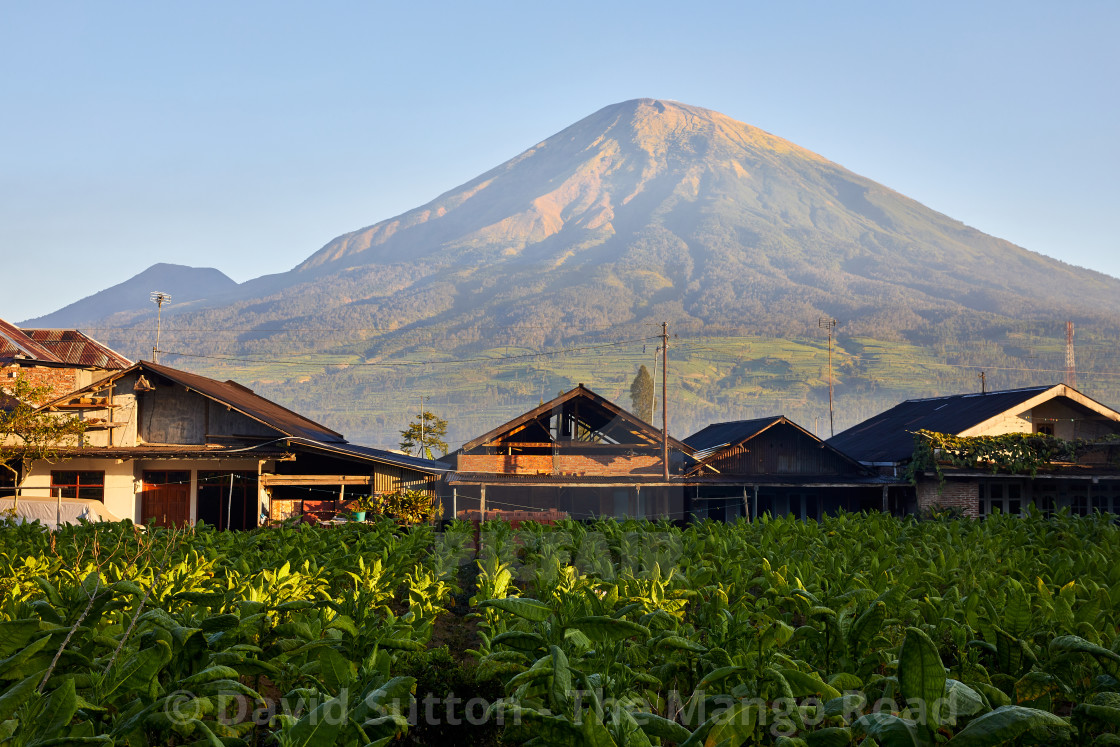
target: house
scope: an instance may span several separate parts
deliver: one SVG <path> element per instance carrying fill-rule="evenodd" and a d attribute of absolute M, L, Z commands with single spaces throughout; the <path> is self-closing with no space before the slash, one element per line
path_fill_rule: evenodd
<path fill-rule="evenodd" d="M 87 424 L 85 444 L 63 450 L 64 462 L 34 464 L 20 485 L 23 497 L 98 502 L 112 515 L 145 524 L 166 525 L 202 521 L 220 528 L 243 529 L 257 526 L 265 518 L 277 519 L 308 510 L 336 509 L 349 496 L 387 492 L 410 487 L 435 493 L 441 476 L 449 470 L 445 464 L 349 443 L 341 434 L 281 406 L 232 381 L 220 381 L 144 360 L 43 406 L 49 411 L 75 415 Z"/>
<path fill-rule="evenodd" d="M 133 364 L 130 360 L 76 329 L 22 329 L 0 318 L 0 382 L 15 378 L 21 374 L 35 386 L 51 386 L 53 398 L 84 387 L 113 373 L 127 368 Z"/>
<path fill-rule="evenodd" d="M 1081 439 L 1102 443 L 1077 464 L 1051 465 L 1034 475 L 992 473 L 991 469 L 944 468 L 941 476 L 925 470 L 917 475 L 909 509 L 923 511 L 935 506 L 955 508 L 970 516 L 984 516 L 995 510 L 1016 514 L 1032 503 L 1046 511 L 1067 506 L 1077 514 L 1097 510 L 1120 513 L 1120 472 L 1107 439 L 1115 435 L 1120 442 L 1120 413 L 1063 384 L 1058 385 L 910 400 L 902 403 L 835 436 L 827 443 L 897 481 L 904 482 L 915 451 L 915 432 L 922 430 L 959 436 L 997 436 L 1010 433 L 1045 434 L 1070 441 Z"/>
<path fill-rule="evenodd" d="M 623 516 L 682 519 L 686 515 L 683 488 L 679 478 L 691 447 L 671 437 L 664 440 L 661 431 L 582 385 L 578 386 L 468 442 L 444 459 L 455 470 L 447 481 L 454 492 L 452 509 L 460 514 L 466 511 L 560 511 L 578 519 L 602 516 Z M 668 460 L 664 459 L 663 446 L 667 446 Z"/>
<path fill-rule="evenodd" d="M 779 416 L 764 418 L 714 423 L 683 440 L 692 450 L 693 463 L 684 470 L 683 481 L 688 487 L 693 517 L 731 521 L 741 517 L 752 518 L 766 512 L 776 516 L 791 514 L 803 519 L 817 519 L 840 510 L 891 510 L 897 500 L 897 490 L 891 495 L 892 480 L 884 477 L 828 444 L 786 417 Z"/>

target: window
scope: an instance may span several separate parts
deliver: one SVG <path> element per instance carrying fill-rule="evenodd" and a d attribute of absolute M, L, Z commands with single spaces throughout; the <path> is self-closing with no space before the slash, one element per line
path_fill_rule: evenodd
<path fill-rule="evenodd" d="M 104 471 L 51 471 L 51 497 L 73 498 L 104 501 Z"/>
<path fill-rule="evenodd" d="M 983 483 L 981 489 L 979 510 L 981 518 L 997 512 L 1016 515 L 1022 512 L 1022 486 L 1016 482 L 1007 483 L 993 481 Z"/>
<path fill-rule="evenodd" d="M 1035 427 L 1035 432 L 1038 434 L 1052 436 L 1054 435 L 1054 423 L 1038 423 Z"/>

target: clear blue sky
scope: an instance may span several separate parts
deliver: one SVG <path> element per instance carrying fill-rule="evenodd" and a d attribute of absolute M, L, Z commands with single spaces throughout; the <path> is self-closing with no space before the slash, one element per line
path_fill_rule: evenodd
<path fill-rule="evenodd" d="M 667 98 L 716 110 L 784 137 L 981 230 L 1069 262 L 1120 276 L 1116 220 L 1120 210 L 1120 95 L 1120 2 L 677 2 L 454 3 L 300 2 L 0 2 L 0 249 L 3 253 L 0 316 L 14 321 L 46 313 L 124 279 L 158 261 L 217 267 L 238 281 L 292 267 L 333 237 L 420 205 L 606 105 L 637 97 Z"/>

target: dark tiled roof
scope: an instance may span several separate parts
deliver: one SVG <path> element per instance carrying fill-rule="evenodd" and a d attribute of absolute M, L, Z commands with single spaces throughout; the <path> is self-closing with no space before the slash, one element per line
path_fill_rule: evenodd
<path fill-rule="evenodd" d="M 826 441 L 829 445 L 865 463 L 898 463 L 910 457 L 914 450 L 914 432 L 921 429 L 944 433 L 957 434 L 1015 407 L 1053 388 L 1048 386 L 992 392 L 908 400 L 841 433 Z"/>
<path fill-rule="evenodd" d="M 132 366 L 131 361 L 108 347 L 77 330 L 67 329 L 28 329 L 23 330 L 28 336 L 63 362 L 73 365 L 95 367 L 112 370 L 121 370 Z"/>
<path fill-rule="evenodd" d="M 715 423 L 711 424 L 694 434 L 682 440 L 696 451 L 696 457 L 701 458 L 722 448 L 751 438 L 772 425 L 784 419 L 780 416 L 773 417 Z"/>
<path fill-rule="evenodd" d="M 330 442 L 326 443 L 302 439 L 290 441 L 297 447 L 302 445 L 313 449 L 330 452 L 338 455 L 342 458 L 352 458 L 364 461 L 376 461 L 430 474 L 442 474 L 450 471 L 451 467 L 447 463 L 398 453 L 391 451 L 347 443 Z"/>

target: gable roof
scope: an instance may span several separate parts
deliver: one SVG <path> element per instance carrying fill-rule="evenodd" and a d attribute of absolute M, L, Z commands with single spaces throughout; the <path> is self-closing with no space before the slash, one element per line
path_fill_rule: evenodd
<path fill-rule="evenodd" d="M 25 334 L 41 346 L 45 348 L 64 363 L 79 366 L 86 366 L 112 370 L 122 370 L 131 366 L 132 361 L 102 343 L 75 329 L 24 329 Z"/>
<path fill-rule="evenodd" d="M 76 329 L 21 329 L 10 323 L 0 319 L 0 359 L 11 359 L 22 358 L 45 364 L 65 364 L 73 366 L 120 370 L 131 366 L 132 362 L 120 354 Z"/>
<path fill-rule="evenodd" d="M 14 325 L 10 323 L 0 319 L 0 358 L 10 359 L 19 357 L 44 362 L 58 363 L 63 362 L 49 350 L 36 342 L 24 332 Z"/>
<path fill-rule="evenodd" d="M 979 435 L 992 420 L 1010 411 L 1020 412 L 1057 397 L 1066 397 L 1101 416 L 1120 422 L 1120 414 L 1063 384 L 1058 385 L 908 400 L 837 435 L 826 443 L 866 463 L 897 464 L 910 457 L 914 448 L 914 432 L 921 429 L 963 436 Z"/>
<path fill-rule="evenodd" d="M 451 467 L 446 463 L 380 449 L 343 442 L 324 442 L 301 438 L 295 438 L 288 441 L 290 445 L 301 446 L 335 455 L 341 458 L 348 458 L 363 461 L 373 461 L 431 474 L 442 474 L 451 471 Z"/>
<path fill-rule="evenodd" d="M 715 459 L 726 449 L 739 446 L 778 425 L 785 425 L 794 429 L 818 444 L 822 448 L 832 452 L 846 462 L 861 470 L 865 469 L 859 462 L 794 422 L 783 416 L 770 417 L 735 421 L 729 421 L 711 424 L 683 440 L 695 450 L 693 457 L 697 460 L 697 464 L 690 468 L 689 472 L 697 472 L 706 464 Z"/>
<path fill-rule="evenodd" d="M 549 415 L 555 410 L 576 399 L 586 400 L 593 408 L 601 410 L 601 414 L 607 417 L 606 423 L 618 423 L 637 439 L 646 441 L 652 444 L 660 444 L 662 436 L 661 431 L 589 389 L 581 383 L 576 387 L 501 425 L 482 435 L 463 444 L 459 452 L 466 452 L 483 445 L 503 435 L 509 434 L 543 416 Z M 692 448 L 675 438 L 668 437 L 669 448 L 691 454 Z"/>
<path fill-rule="evenodd" d="M 76 392 L 72 392 L 43 406 L 47 408 L 72 399 L 82 394 L 103 389 L 108 385 L 132 373 L 150 373 L 158 375 L 241 413 L 246 416 L 276 430 L 282 435 L 303 438 L 328 443 L 345 443 L 344 436 L 255 393 L 250 389 L 231 380 L 223 382 L 203 376 L 146 361 L 140 361 L 127 369 L 116 373 Z"/>
<path fill-rule="evenodd" d="M 703 459 L 731 445 L 740 443 L 754 437 L 763 431 L 782 421 L 790 422 L 783 416 L 714 423 L 685 438 L 684 442 L 695 450 L 694 456 L 698 459 Z"/>

